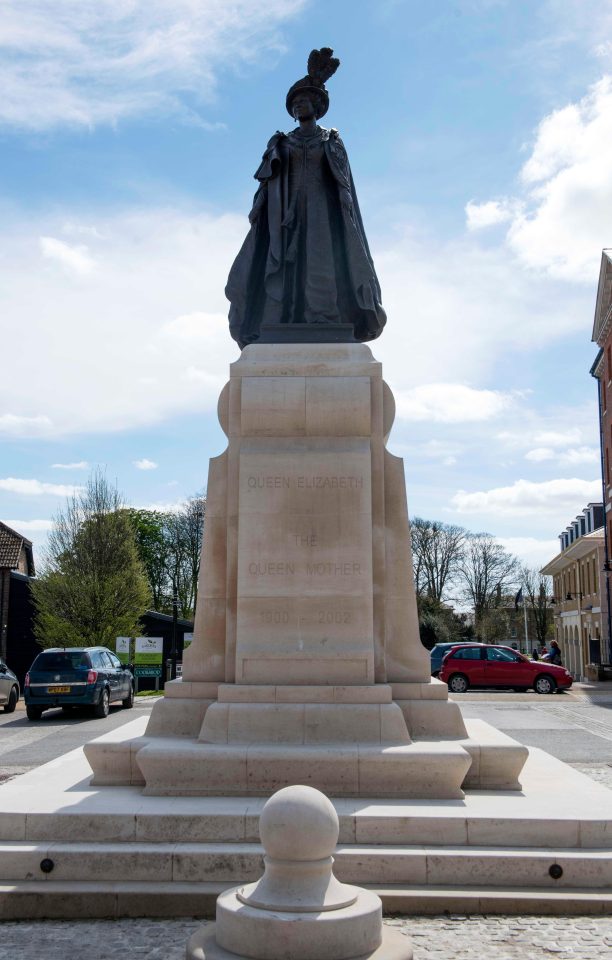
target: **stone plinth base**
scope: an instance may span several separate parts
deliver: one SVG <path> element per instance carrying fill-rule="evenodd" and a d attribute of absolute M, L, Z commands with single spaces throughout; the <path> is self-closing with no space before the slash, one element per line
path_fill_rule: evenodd
<path fill-rule="evenodd" d="M 186 960 L 248 960 L 244 954 L 238 954 L 225 950 L 217 944 L 215 937 L 215 924 L 210 924 L 194 933 L 188 943 L 186 954 Z M 409 939 L 402 933 L 386 926 L 383 930 L 383 937 L 381 945 L 373 951 L 351 958 L 351 960 L 412 960 L 413 952 Z M 319 958 L 319 953 L 312 955 Z M 295 915 L 298 920 L 300 915 Z"/>
<path fill-rule="evenodd" d="M 297 783 L 312 786 L 334 797 L 378 797 L 458 799 L 464 797 L 461 787 L 471 763 L 470 754 L 459 744 L 434 742 L 405 744 L 329 743 L 320 744 L 264 743 L 223 744 L 197 743 L 169 738 L 147 743 L 137 754 L 137 763 L 146 784 L 142 793 L 153 796 L 268 796 L 276 790 Z"/>

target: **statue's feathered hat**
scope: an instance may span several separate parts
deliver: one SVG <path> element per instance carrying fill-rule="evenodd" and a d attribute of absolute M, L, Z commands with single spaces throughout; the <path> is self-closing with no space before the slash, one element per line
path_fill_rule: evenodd
<path fill-rule="evenodd" d="M 286 102 L 286 109 L 292 117 L 291 103 L 297 93 L 308 92 L 316 94 L 317 106 L 317 120 L 324 116 L 329 107 L 329 98 L 325 83 L 335 72 L 340 64 L 339 58 L 333 58 L 333 49 L 325 47 L 318 50 L 313 50 L 309 56 L 307 66 L 307 76 L 293 84 L 287 93 Z"/>

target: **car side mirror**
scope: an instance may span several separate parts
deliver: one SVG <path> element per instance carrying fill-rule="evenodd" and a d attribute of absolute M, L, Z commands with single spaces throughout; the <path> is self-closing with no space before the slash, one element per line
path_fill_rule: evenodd
<path fill-rule="evenodd" d="M 0 673 L 5 674 L 8 672 L 8 669 L 6 665 L 4 664 L 0 664 Z"/>

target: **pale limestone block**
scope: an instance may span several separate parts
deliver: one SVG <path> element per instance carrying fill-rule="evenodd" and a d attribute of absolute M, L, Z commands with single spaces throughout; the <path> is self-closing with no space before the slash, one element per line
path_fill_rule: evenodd
<path fill-rule="evenodd" d="M 385 746 L 378 750 L 363 744 L 359 744 L 359 791 L 361 796 L 399 796 L 415 798 L 435 797 L 440 799 L 463 798 L 461 784 L 471 761 L 467 752 L 460 747 L 437 743 L 413 744 L 398 746 Z"/>
<path fill-rule="evenodd" d="M 340 743 L 347 742 L 372 741 L 380 743 L 380 704 L 305 704 L 305 742 L 309 744 L 335 742 Z"/>
<path fill-rule="evenodd" d="M 49 856 L 49 848 L 52 844 L 30 842 L 17 845 L 14 843 L 0 842 L 0 881 L 17 881 L 35 878 L 45 880 L 48 876 L 40 870 L 40 861 Z"/>
<path fill-rule="evenodd" d="M 563 819 L 557 819 L 552 815 L 544 827 L 540 820 L 522 820 L 519 827 L 515 821 L 495 816 L 492 810 L 490 817 L 467 817 L 467 843 L 474 847 L 499 846 L 502 840 L 512 837 L 512 846 L 521 848 L 546 847 L 563 849 L 579 846 L 580 825 L 578 821 Z"/>
<path fill-rule="evenodd" d="M 380 737 L 382 742 L 393 743 L 410 743 L 411 737 L 405 721 L 404 716 L 398 705 L 394 703 L 380 705 Z"/>
<path fill-rule="evenodd" d="M 333 702 L 334 698 L 334 693 L 337 688 L 333 686 L 315 685 L 283 685 L 275 686 L 275 700 L 280 703 L 284 702 L 289 703 L 304 703 Z"/>
<path fill-rule="evenodd" d="M 198 736 L 205 713 L 213 700 L 209 699 L 186 699 L 174 696 L 165 697 L 154 704 L 150 717 L 146 732 L 147 737 L 181 736 L 194 738 Z"/>
<path fill-rule="evenodd" d="M 371 415 L 370 377 L 331 377 L 310 377 L 306 379 L 306 433 L 311 436 L 371 436 Z"/>
<path fill-rule="evenodd" d="M 244 376 L 242 380 L 241 421 L 241 436 L 261 436 L 265 437 L 302 436 L 306 433 L 306 379 L 298 376 L 286 377 L 254 377 Z"/>
<path fill-rule="evenodd" d="M 376 684 L 371 686 L 335 686 L 333 689 L 334 697 L 334 701 L 338 703 L 384 703 L 388 704 L 392 702 L 391 687 L 385 684 Z"/>
<path fill-rule="evenodd" d="M 428 739 L 435 737 L 445 737 L 449 739 L 467 738 L 467 731 L 458 704 L 450 701 L 432 700 L 397 700 L 405 718 L 405 722 L 412 738 L 416 740 Z"/>
<path fill-rule="evenodd" d="M 227 743 L 229 735 L 229 704 L 216 702 L 207 710 L 197 739 L 201 742 L 212 743 Z"/>
<path fill-rule="evenodd" d="M 208 682 L 225 680 L 225 663 L 228 602 L 222 598 L 207 598 L 203 596 L 198 598 L 194 640 L 183 655 L 183 676 L 185 681 Z M 196 642 L 196 636 L 205 637 L 205 642 Z"/>
<path fill-rule="evenodd" d="M 283 743 L 302 744 L 304 740 L 304 712 L 305 708 L 303 704 L 251 704 L 233 703 L 228 705 L 229 715 L 228 739 L 230 743 Z"/>
<path fill-rule="evenodd" d="M 276 687 L 273 685 L 254 685 L 224 684 L 219 686 L 218 697 L 220 703 L 238 703 L 242 702 L 253 703 L 274 703 L 276 699 Z"/>
<path fill-rule="evenodd" d="M 447 817 L 432 811 L 431 816 L 419 816 L 418 811 L 413 810 L 410 815 L 401 815 L 398 810 L 394 816 L 392 811 L 385 815 L 385 811 L 380 809 L 378 817 L 358 812 L 355 817 L 355 843 L 360 844 L 388 844 L 440 846 L 453 845 L 465 845 L 468 841 L 468 827 L 465 817 Z"/>
<path fill-rule="evenodd" d="M 373 884 L 393 884 L 398 883 L 414 885 L 427 883 L 427 858 L 425 849 L 418 844 L 409 851 L 404 849 L 387 849 L 383 851 L 376 847 L 361 846 L 357 848 L 339 846 L 334 853 L 334 872 L 340 880 L 346 883 Z"/>
<path fill-rule="evenodd" d="M 446 684 L 434 678 L 430 678 L 430 680 L 416 683 L 391 683 L 393 699 L 397 701 L 404 700 L 448 700 L 448 688 Z"/>
<path fill-rule="evenodd" d="M 79 880 L 87 882 L 113 881 L 116 877 L 130 876 L 132 882 L 147 881 L 170 881 L 172 877 L 172 861 L 175 844 L 152 843 L 135 845 L 123 843 L 106 843 L 103 848 L 77 842 L 55 843 L 50 845 L 48 855 L 54 861 L 53 882 L 60 882 L 66 880 Z"/>
<path fill-rule="evenodd" d="M 204 562 L 204 573 L 200 580 L 198 594 L 205 598 L 225 598 L 227 586 L 226 582 L 227 560 L 227 517 L 210 517 L 206 515 L 206 554 Z"/>
<path fill-rule="evenodd" d="M 246 840 L 245 833 L 245 816 L 227 813 L 227 804 L 222 804 L 216 808 L 208 806 L 207 812 L 203 814 L 200 800 L 198 811 L 190 815 L 184 815 L 176 810 L 172 812 L 151 814 L 140 813 L 136 815 L 136 841 L 170 843 L 233 843 Z M 210 798 L 209 804 L 214 804 L 214 798 Z"/>
<path fill-rule="evenodd" d="M 177 882 L 195 882 L 206 881 L 234 882 L 237 875 L 245 882 L 256 880 L 261 874 L 263 867 L 263 852 L 259 844 L 236 843 L 232 859 L 228 859 L 226 844 L 176 844 L 172 861 L 172 879 Z"/>
<path fill-rule="evenodd" d="M 579 846 L 585 848 L 592 848 L 597 847 L 608 848 L 612 848 L 612 819 L 584 819 L 579 822 Z"/>
<path fill-rule="evenodd" d="M 25 840 L 26 836 L 26 817 L 25 813 L 9 812 L 4 812 L 0 811 L 0 837 L 18 841 Z"/>
<path fill-rule="evenodd" d="M 277 789 L 297 783 L 305 784 L 324 791 L 331 796 L 356 796 L 359 791 L 358 768 L 358 750 L 356 745 L 348 743 L 340 745 L 303 746 L 297 752 L 288 746 L 274 745 L 251 745 L 248 749 L 248 789 L 250 793 L 267 796 Z"/>
<path fill-rule="evenodd" d="M 145 795 L 164 796 L 238 796 L 247 793 L 246 768 L 247 746 L 234 745 L 231 749 L 225 744 L 175 743 L 173 751 L 165 749 L 161 746 L 149 745 L 140 752 L 138 759 L 146 780 Z"/>
<path fill-rule="evenodd" d="M 181 678 L 175 680 L 166 682 L 164 688 L 164 698 L 203 699 L 213 700 L 217 698 L 219 684 L 214 682 L 208 682 L 186 681 Z"/>
<path fill-rule="evenodd" d="M 70 811 L 62 811 L 61 807 L 56 813 L 28 813 L 26 821 L 26 841 L 73 841 L 76 836 L 87 835 L 89 843 L 101 843 L 121 841 L 129 842 L 135 839 L 135 817 L 127 818 L 122 815 L 100 809 L 81 814 Z"/>

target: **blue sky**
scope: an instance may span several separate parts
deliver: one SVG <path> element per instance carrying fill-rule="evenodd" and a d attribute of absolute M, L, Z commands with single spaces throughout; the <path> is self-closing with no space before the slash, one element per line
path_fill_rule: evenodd
<path fill-rule="evenodd" d="M 238 350 L 226 331 L 225 279 L 246 231 L 255 170 L 270 134 L 291 124 L 283 106 L 287 87 L 304 74 L 309 49 L 330 44 L 342 62 L 329 84 L 331 108 L 323 123 L 339 129 L 347 147 L 390 321 L 373 349 L 396 396 L 397 416 L 389 449 L 405 457 L 410 513 L 490 531 L 531 564 L 542 562 L 556 551 L 556 535 L 589 500 L 600 497 L 595 386 L 588 372 L 596 351 L 590 339 L 601 248 L 612 244 L 612 31 L 611 0 L 437 0 L 270 0 L 266 5 L 246 0 L 6 0 L 0 7 L 0 347 L 0 518 L 42 545 L 54 513 L 94 465 L 102 465 L 132 505 L 169 507 L 206 486 L 207 460 L 225 447 L 216 416 L 216 399 Z"/>

